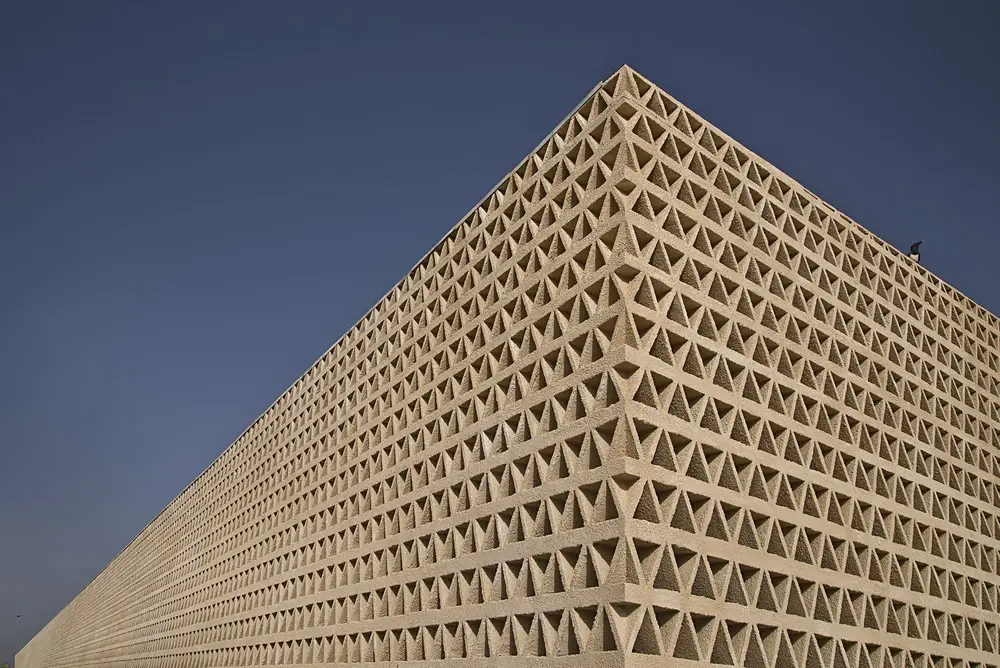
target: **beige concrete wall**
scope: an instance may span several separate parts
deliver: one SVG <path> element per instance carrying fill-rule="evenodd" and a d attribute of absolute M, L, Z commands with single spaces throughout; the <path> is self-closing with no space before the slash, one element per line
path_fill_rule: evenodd
<path fill-rule="evenodd" d="M 184 667 L 370 663 L 505 666 L 744 666 L 999 666 L 998 605 L 1000 527 L 1000 336 L 999 321 L 626 68 L 615 74 L 128 547 L 17 656 L 17 668 L 88 666 Z"/>

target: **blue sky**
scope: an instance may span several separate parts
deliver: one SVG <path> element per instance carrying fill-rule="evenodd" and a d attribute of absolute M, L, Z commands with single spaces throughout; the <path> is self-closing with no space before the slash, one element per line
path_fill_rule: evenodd
<path fill-rule="evenodd" d="M 999 5 L 989 2 L 687 3 L 369 3 L 353 10 L 335 2 L 25 2 L 4 4 L 0 33 L 0 662 L 7 661 L 166 504 L 381 296 L 600 80 L 625 62 L 883 238 L 901 248 L 924 238 L 924 265 L 994 312 L 1000 311 L 996 168 L 1000 147 L 1000 48 L 993 34 Z"/>

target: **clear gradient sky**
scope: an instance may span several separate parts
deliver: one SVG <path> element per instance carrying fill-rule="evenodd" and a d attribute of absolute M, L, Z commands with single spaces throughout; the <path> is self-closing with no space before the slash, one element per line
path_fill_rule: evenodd
<path fill-rule="evenodd" d="M 903 247 L 924 238 L 924 265 L 994 312 L 1000 312 L 1000 185 L 1000 47 L 995 39 L 998 2 L 649 2 L 412 2 L 395 4 L 322 2 L 142 2 L 0 1 L 0 662 L 9 661 L 133 536 L 382 295 L 601 80 L 626 62 L 888 242 Z"/>

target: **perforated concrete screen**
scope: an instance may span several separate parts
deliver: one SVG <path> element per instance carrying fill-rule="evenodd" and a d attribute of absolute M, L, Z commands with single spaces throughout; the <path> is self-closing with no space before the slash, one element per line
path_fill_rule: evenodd
<path fill-rule="evenodd" d="M 999 321 L 625 67 L 606 82 L 126 549 L 17 656 L 17 668 L 88 666 L 184 667 L 363 664 L 459 666 L 737 666 L 794 668 L 999 666 L 1000 330 Z"/>

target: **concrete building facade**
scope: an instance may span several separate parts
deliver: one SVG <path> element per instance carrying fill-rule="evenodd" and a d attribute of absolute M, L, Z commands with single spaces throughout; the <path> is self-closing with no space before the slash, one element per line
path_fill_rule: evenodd
<path fill-rule="evenodd" d="M 1000 657 L 1000 321 L 626 67 L 607 79 L 415 268 L 170 505 L 17 655 L 16 668 L 104 667 L 176 668 L 362 664 L 460 666 L 736 666 L 796 668 L 997 668 Z"/>

